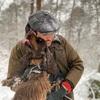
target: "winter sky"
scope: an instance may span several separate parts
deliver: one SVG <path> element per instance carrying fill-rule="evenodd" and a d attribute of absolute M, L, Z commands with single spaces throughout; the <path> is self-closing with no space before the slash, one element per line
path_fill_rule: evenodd
<path fill-rule="evenodd" d="M 1 8 L 2 10 L 8 7 L 9 5 L 9 4 L 13 2 L 13 0 L 0 0 L 0 5 L 4 2 L 3 6 Z"/>

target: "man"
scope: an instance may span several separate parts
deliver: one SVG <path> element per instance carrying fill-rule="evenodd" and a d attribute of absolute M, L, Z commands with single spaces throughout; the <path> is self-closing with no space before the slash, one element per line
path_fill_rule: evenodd
<path fill-rule="evenodd" d="M 29 18 L 28 22 L 25 29 L 26 31 L 26 39 L 18 43 L 12 50 L 9 62 L 8 72 L 7 79 L 8 81 L 15 77 L 21 77 L 22 75 L 22 74 L 28 65 L 30 65 L 31 61 L 31 56 L 29 59 L 24 58 L 30 56 L 27 53 L 29 49 L 36 52 L 33 54 L 37 56 L 37 58 L 41 55 L 41 51 L 47 51 L 53 56 L 51 60 L 49 60 L 49 57 L 46 57 L 47 61 L 49 61 L 49 63 L 53 62 L 55 64 L 51 64 L 50 66 L 52 70 L 50 73 L 48 65 L 46 65 L 47 68 L 40 69 L 47 71 L 50 75 L 51 72 L 50 80 L 52 84 L 58 82 L 59 79 L 60 81 L 59 86 L 61 87 L 59 88 L 54 88 L 48 95 L 47 100 L 70 100 L 67 98 L 72 98 L 72 100 L 74 99 L 73 96 L 73 90 L 81 77 L 82 74 L 84 69 L 82 62 L 79 56 L 75 50 L 73 48 L 65 39 L 65 38 L 60 35 L 55 34 L 59 29 L 59 25 L 57 21 L 53 16 L 48 13 L 43 11 L 40 11 L 36 13 L 31 15 Z M 44 49 L 38 50 L 38 45 L 44 46 L 42 44 L 42 42 L 46 44 L 46 49 Z M 11 83 L 7 85 L 11 87 Z M 22 58 L 25 60 L 26 59 L 26 61 L 23 61 Z M 55 66 L 53 65 L 57 65 L 57 69 Z M 32 45 L 35 44 L 34 46 Z M 27 54 L 26 56 L 24 55 Z M 25 62 L 24 64 L 22 63 Z M 53 71 L 56 70 L 58 71 Z M 53 73 L 53 77 L 52 75 Z"/>

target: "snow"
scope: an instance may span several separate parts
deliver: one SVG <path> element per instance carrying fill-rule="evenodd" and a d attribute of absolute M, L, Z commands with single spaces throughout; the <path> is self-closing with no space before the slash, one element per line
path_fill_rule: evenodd
<path fill-rule="evenodd" d="M 11 100 L 13 98 L 14 94 L 15 93 L 11 91 L 10 88 L 6 87 L 7 86 L 3 87 L 0 85 L 0 100 Z"/>
<path fill-rule="evenodd" d="M 5 0 L 2 8 L 0 9 L 2 10 L 6 9 L 13 1 L 14 0 Z M 0 0 L 0 2 L 3 2 L 3 0 Z"/>
<path fill-rule="evenodd" d="M 1 81 L 6 78 L 7 73 L 7 69 L 9 54 L 8 56 L 9 53 L 7 52 L 9 51 L 0 46 L 0 100 L 11 100 L 14 94 L 14 92 L 9 89 L 11 88 L 4 86 L 2 86 Z"/>

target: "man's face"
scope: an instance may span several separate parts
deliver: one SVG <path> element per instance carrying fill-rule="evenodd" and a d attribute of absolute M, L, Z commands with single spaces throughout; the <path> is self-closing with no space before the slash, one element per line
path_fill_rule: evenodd
<path fill-rule="evenodd" d="M 37 37 L 38 37 L 44 40 L 47 44 L 47 46 L 50 46 L 54 38 L 54 34 L 53 33 L 49 33 L 45 34 L 44 32 L 44 34 L 39 32 L 37 32 Z"/>

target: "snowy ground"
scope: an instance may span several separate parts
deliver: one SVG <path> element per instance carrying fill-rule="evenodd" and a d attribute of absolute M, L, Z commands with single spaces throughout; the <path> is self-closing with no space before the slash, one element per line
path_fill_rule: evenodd
<path fill-rule="evenodd" d="M 12 96 L 13 98 L 14 92 L 11 91 L 10 88 L 6 87 L 4 87 L 1 85 L 1 81 L 6 78 L 7 72 L 7 67 L 9 55 L 8 50 L 4 49 L 5 48 L 0 47 L 1 48 L 0 51 L 0 100 L 11 100 Z"/>
<path fill-rule="evenodd" d="M 11 100 L 12 96 L 13 98 L 14 92 L 9 89 L 8 87 L 4 87 L 1 85 L 1 81 L 6 78 L 7 72 L 7 68 L 8 62 L 9 54 L 8 50 L 6 50 L 3 48 L 1 48 L 0 51 L 0 100 Z M 100 74 L 96 72 L 98 71 L 94 70 L 92 71 L 91 69 L 87 71 L 86 70 L 83 76 L 80 81 L 76 87 L 74 91 L 75 96 L 75 100 L 89 100 L 91 100 L 86 97 L 88 97 L 88 91 L 89 93 L 88 89 L 89 85 L 88 80 L 91 78 L 95 79 L 100 80 Z M 96 100 L 98 99 L 92 98 L 94 99 L 90 99 L 92 100 Z M 99 98 L 98 100 L 99 100 L 100 100 Z"/>

